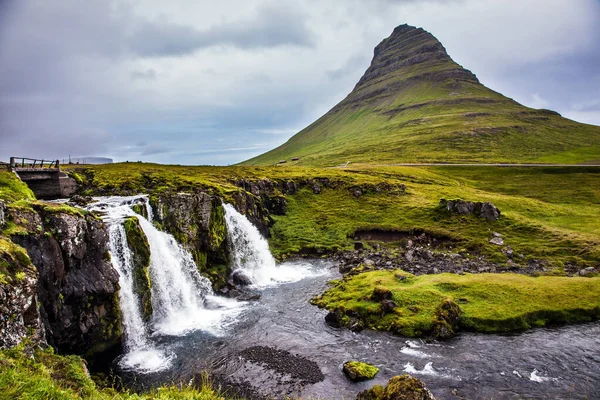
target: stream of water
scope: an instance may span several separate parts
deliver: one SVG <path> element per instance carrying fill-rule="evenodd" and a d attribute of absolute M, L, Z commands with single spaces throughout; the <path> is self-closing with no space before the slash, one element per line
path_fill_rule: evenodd
<path fill-rule="evenodd" d="M 171 236 L 155 229 L 151 222 L 138 215 L 141 225 L 149 240 L 152 256 L 150 271 L 154 282 L 162 280 L 152 288 L 154 315 L 147 325 L 136 318 L 135 294 L 129 289 L 130 266 L 120 222 L 126 215 L 134 215 L 129 205 L 146 199 L 139 197 L 104 199 L 94 206 L 104 211 L 111 226 L 111 251 L 113 262 L 121 277 L 121 300 L 126 328 L 125 354 L 119 359 L 125 381 L 145 387 L 176 381 L 188 381 L 209 368 L 215 375 L 231 377 L 259 394 L 281 398 L 287 395 L 300 395 L 304 398 L 355 398 L 357 393 L 376 384 L 384 384 L 394 375 L 409 373 L 421 379 L 439 399 L 600 399 L 600 323 L 538 329 L 514 335 L 488 335 L 464 333 L 449 341 L 429 343 L 378 332 L 365 331 L 358 333 L 332 328 L 324 323 L 325 311 L 308 304 L 310 298 L 324 291 L 328 280 L 339 278 L 336 265 L 326 260 L 304 260 L 276 264 L 269 252 L 266 242 L 251 224 L 231 206 L 225 205 L 234 269 L 242 270 L 252 280 L 254 289 L 259 290 L 262 296 L 258 301 L 242 302 L 215 296 L 206 280 L 199 275 L 189 254 L 178 245 Z M 326 378 L 317 384 L 299 385 L 276 369 L 252 369 L 238 353 L 252 346 L 265 346 L 287 351 L 315 362 Z M 380 367 L 380 372 L 373 381 L 357 383 L 349 382 L 341 371 L 342 364 L 349 360 L 365 361 Z"/>

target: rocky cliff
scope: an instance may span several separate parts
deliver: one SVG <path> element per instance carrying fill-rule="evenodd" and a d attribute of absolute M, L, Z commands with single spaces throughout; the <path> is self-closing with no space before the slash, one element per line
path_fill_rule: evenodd
<path fill-rule="evenodd" d="M 20 245 L 28 254 L 29 266 L 16 264 L 20 274 L 26 274 L 21 288 L 13 286 L 14 290 L 20 290 L 23 294 L 21 307 L 25 323 L 40 318 L 47 343 L 61 351 L 85 355 L 90 357 L 120 345 L 122 329 L 118 298 L 118 275 L 112 266 L 108 249 L 108 233 L 103 223 L 91 214 L 79 213 L 71 209 L 63 209 L 36 204 L 32 207 L 8 207 L 7 212 L 12 228 L 11 238 L 15 245 Z M 37 302 L 35 309 L 24 307 Z"/>

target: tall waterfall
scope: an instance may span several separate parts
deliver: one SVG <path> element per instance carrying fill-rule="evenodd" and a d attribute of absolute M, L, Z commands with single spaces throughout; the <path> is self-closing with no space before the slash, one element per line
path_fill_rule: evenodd
<path fill-rule="evenodd" d="M 150 219 L 152 215 L 145 196 L 103 198 L 89 207 L 105 213 L 104 219 L 109 225 L 111 261 L 119 274 L 119 296 L 125 331 L 125 345 L 126 353 L 121 362 L 122 366 L 144 372 L 151 372 L 166 368 L 170 365 L 171 357 L 158 349 L 151 339 L 155 335 L 183 335 L 193 330 L 201 329 L 213 334 L 220 334 L 224 328 L 235 320 L 235 316 L 241 311 L 243 304 L 233 300 L 216 297 L 207 278 L 200 275 L 190 254 L 179 245 L 172 236 L 155 228 L 151 222 L 131 209 L 131 205 L 141 202 L 145 202 Z M 138 297 L 134 290 L 132 255 L 127 243 L 123 220 L 127 216 L 136 216 L 148 240 L 151 253 L 149 271 L 152 284 L 151 294 L 153 308 L 152 323 L 149 327 L 143 321 L 139 307 Z M 204 308 L 207 300 L 211 302 L 211 309 Z"/>
<path fill-rule="evenodd" d="M 245 216 L 241 214 L 230 204 L 224 204 L 225 216 L 233 261 L 233 271 L 239 270 L 249 277 L 255 287 L 266 287 L 286 282 L 294 282 L 311 275 L 324 273 L 314 271 L 302 264 L 294 264 L 286 263 L 278 265 L 270 252 L 267 240 L 262 236 L 258 230 Z"/>

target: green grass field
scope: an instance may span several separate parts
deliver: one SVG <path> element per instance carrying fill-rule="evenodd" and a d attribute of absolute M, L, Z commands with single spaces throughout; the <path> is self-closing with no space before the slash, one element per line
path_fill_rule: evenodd
<path fill-rule="evenodd" d="M 233 192 L 240 190 L 233 183 L 239 179 L 305 182 L 309 180 L 327 178 L 332 184 L 315 195 L 309 187 L 302 187 L 296 195 L 287 195 L 288 211 L 285 216 L 273 216 L 275 222 L 271 230 L 270 246 L 274 254 L 281 257 L 299 252 L 326 252 L 351 248 L 353 235 L 356 231 L 373 229 L 402 232 L 421 230 L 455 240 L 459 244 L 457 249 L 485 255 L 499 262 L 507 261 L 500 247 L 488 243 L 493 231 L 503 234 L 506 244 L 525 257 L 525 261 L 543 258 L 559 269 L 565 262 L 583 266 L 598 265 L 600 259 L 600 167 L 531 167 L 523 168 L 477 167 L 379 167 L 364 165 L 344 168 L 264 167 L 201 167 L 173 166 L 139 163 L 121 163 L 72 169 L 91 194 L 108 193 L 130 194 L 188 190 L 203 188 L 228 199 Z M 437 207 L 441 198 L 493 202 L 502 212 L 501 220 L 489 223 L 479 218 L 446 214 Z M 384 190 L 379 193 L 372 189 L 378 185 L 387 185 L 393 188 L 405 185 L 406 193 Z M 352 195 L 352 188 L 362 188 L 364 194 L 358 198 Z"/>
<path fill-rule="evenodd" d="M 559 323 L 587 322 L 600 318 L 600 278 L 532 277 L 514 274 L 468 274 L 464 275 L 444 274 L 416 276 L 398 270 L 367 272 L 332 282 L 333 286 L 322 295 L 314 299 L 314 303 L 330 310 L 340 309 L 347 313 L 351 311 L 358 315 L 368 328 L 385 331 L 390 331 L 409 337 L 429 335 L 439 322 L 439 306 L 448 299 L 459 305 L 462 312 L 458 325 L 458 329 L 481 332 L 502 332 L 517 331 Z M 398 305 L 391 313 L 383 314 L 379 302 L 370 299 L 375 287 L 390 290 L 393 295 L 392 300 Z"/>

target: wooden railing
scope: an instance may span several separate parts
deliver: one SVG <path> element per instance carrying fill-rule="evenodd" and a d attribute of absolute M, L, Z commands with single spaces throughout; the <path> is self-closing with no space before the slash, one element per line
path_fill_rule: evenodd
<path fill-rule="evenodd" d="M 22 157 L 10 157 L 10 167 L 18 169 L 20 168 L 27 169 L 39 168 L 40 169 L 60 169 L 60 160 L 44 160 L 34 159 Z"/>

